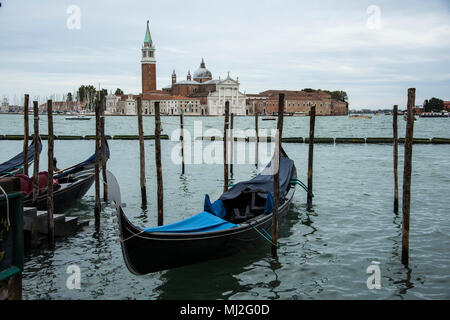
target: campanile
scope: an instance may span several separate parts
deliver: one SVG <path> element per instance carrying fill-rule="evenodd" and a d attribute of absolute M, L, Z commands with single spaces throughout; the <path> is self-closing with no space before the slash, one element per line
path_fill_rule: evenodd
<path fill-rule="evenodd" d="M 143 48 L 142 46 L 142 52 L 141 66 L 142 74 L 142 93 L 148 93 L 152 91 L 156 90 L 156 69 L 155 48 L 153 44 L 149 28 L 149 21 L 147 21 L 147 25 Z"/>

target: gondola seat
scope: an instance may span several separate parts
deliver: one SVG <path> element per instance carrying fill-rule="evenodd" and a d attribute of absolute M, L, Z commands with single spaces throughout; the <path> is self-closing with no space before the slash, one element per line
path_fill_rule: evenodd
<path fill-rule="evenodd" d="M 33 181 L 34 179 L 22 174 L 18 174 L 14 176 L 20 179 L 20 191 L 24 193 L 25 197 L 33 193 Z M 48 185 L 48 172 L 44 171 L 45 172 L 39 172 L 38 178 L 39 194 L 41 194 L 46 193 Z M 54 191 L 58 190 L 61 186 L 60 185 L 56 179 L 53 179 L 54 189 Z"/>

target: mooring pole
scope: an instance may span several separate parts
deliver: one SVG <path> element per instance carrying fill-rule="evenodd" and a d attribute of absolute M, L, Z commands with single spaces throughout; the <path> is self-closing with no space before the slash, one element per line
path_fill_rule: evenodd
<path fill-rule="evenodd" d="M 258 167 L 259 157 L 258 152 L 259 154 L 259 141 L 258 124 L 258 113 L 255 106 L 255 165 L 257 169 Z"/>
<path fill-rule="evenodd" d="M 230 135 L 229 139 L 230 149 L 229 165 L 230 167 L 230 175 L 232 178 L 233 174 L 233 170 L 234 154 L 234 137 L 233 133 L 234 123 L 234 113 L 231 113 L 230 116 L 230 131 L 229 129 Z"/>
<path fill-rule="evenodd" d="M 310 107 L 310 122 L 309 143 L 308 165 L 308 192 L 309 190 L 307 197 L 307 206 L 309 209 L 312 205 L 313 179 L 313 159 L 314 139 L 315 117 L 316 111 L 316 107 L 315 105 Z"/>
<path fill-rule="evenodd" d="M 184 114 L 183 109 L 181 109 L 180 118 L 180 136 L 181 148 L 182 166 L 182 173 L 184 176 L 185 171 L 185 167 L 184 150 Z"/>
<path fill-rule="evenodd" d="M 279 176 L 280 168 L 281 146 L 283 125 L 283 121 L 285 98 L 284 94 L 280 93 L 279 96 L 278 109 L 278 113 L 277 130 L 275 142 L 275 153 L 274 157 L 275 163 L 272 163 L 273 168 L 274 172 L 274 195 L 273 197 L 274 201 L 273 205 L 272 226 L 272 255 L 274 258 L 277 257 L 278 233 L 278 209 L 280 201 L 280 183 Z"/>
<path fill-rule="evenodd" d="M 100 96 L 100 104 L 101 110 L 100 114 L 101 114 L 100 118 L 101 140 L 101 153 L 102 169 L 103 191 L 103 199 L 106 203 L 108 200 L 108 195 L 107 172 L 107 167 L 106 146 L 105 123 L 105 103 L 104 98 L 105 98 L 103 93 L 101 93 Z"/>
<path fill-rule="evenodd" d="M 229 125 L 229 101 L 225 101 L 225 115 L 224 124 L 223 145 L 223 149 L 224 169 L 224 192 L 228 190 L 228 175 L 229 177 L 228 170 L 228 164 L 227 145 L 227 141 Z"/>
<path fill-rule="evenodd" d="M 23 156 L 23 174 L 27 176 L 28 176 L 28 151 L 29 131 L 29 114 L 28 116 L 29 110 L 29 95 L 25 93 L 24 100 L 24 135 Z M 36 144 L 35 147 L 36 149 Z"/>
<path fill-rule="evenodd" d="M 393 109 L 393 150 L 394 182 L 394 213 L 398 215 L 398 135 L 397 124 L 398 106 L 394 104 Z"/>
<path fill-rule="evenodd" d="M 158 221 L 158 226 L 164 225 L 163 224 L 163 182 L 162 172 L 161 155 L 161 146 L 160 135 L 161 131 L 160 110 L 160 102 L 155 102 L 155 156 L 156 160 L 157 182 L 157 189 Z"/>
<path fill-rule="evenodd" d="M 33 105 L 34 127 L 34 133 L 33 138 L 34 146 L 34 157 L 33 164 L 34 162 L 33 173 L 33 205 L 37 205 L 36 201 L 39 193 L 39 183 L 38 179 L 39 171 L 39 157 L 40 155 L 38 146 L 39 142 L 39 112 L 38 101 L 33 101 Z"/>
<path fill-rule="evenodd" d="M 95 153 L 95 207 L 94 211 L 95 221 L 95 226 L 97 230 L 100 226 L 100 214 L 101 210 L 100 195 L 100 149 L 101 141 L 100 143 L 101 138 L 100 125 L 101 127 L 100 120 L 100 100 L 98 95 L 95 100 L 95 105 L 96 127 Z"/>
<path fill-rule="evenodd" d="M 415 88 L 410 88 L 408 91 L 407 114 L 407 121 L 404 148 L 404 162 L 403 185 L 402 214 L 402 263 L 407 266 L 409 261 L 409 236 L 410 214 L 410 204 L 411 182 L 412 160 L 412 147 L 414 123 Z"/>
<path fill-rule="evenodd" d="M 54 160 L 54 144 L 53 121 L 52 100 L 48 100 L 47 103 L 48 127 L 48 175 L 47 198 L 47 207 L 48 217 L 47 221 L 48 231 L 48 242 L 49 246 L 54 246 L 54 220 L 53 215 L 54 211 L 53 190 L 53 176 L 54 168 L 53 164 Z"/>
<path fill-rule="evenodd" d="M 140 149 L 140 177 L 141 199 L 142 204 L 141 206 L 144 210 L 147 206 L 146 182 L 145 171 L 145 159 L 144 136 L 143 124 L 142 107 L 142 101 L 141 97 L 138 97 L 137 100 L 138 122 L 139 145 Z"/>

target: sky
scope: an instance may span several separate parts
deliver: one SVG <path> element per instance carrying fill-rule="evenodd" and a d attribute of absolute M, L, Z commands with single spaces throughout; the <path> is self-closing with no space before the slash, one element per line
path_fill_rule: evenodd
<path fill-rule="evenodd" d="M 156 49 L 157 89 L 170 84 L 172 71 L 176 71 L 178 79 L 185 79 L 189 69 L 192 73 L 199 67 L 202 57 L 215 78 L 230 76 L 235 79 L 239 77 L 241 92 L 256 93 L 271 89 L 299 90 L 306 88 L 347 91 L 350 109 L 378 109 L 391 108 L 395 103 L 401 108 L 406 108 L 408 88 L 416 88 L 416 106 L 433 96 L 450 101 L 450 0 L 409 1 L 304 1 L 234 0 L 220 1 L 180 0 L 146 1 L 11 0 L 0 0 L 0 97 L 7 97 L 11 104 L 20 104 L 26 92 L 33 99 L 62 98 L 63 93 L 73 92 L 82 84 L 88 84 L 114 91 L 119 87 L 126 93 L 141 93 L 141 48 L 145 35 L 146 21 L 150 20 L 150 31 Z"/>

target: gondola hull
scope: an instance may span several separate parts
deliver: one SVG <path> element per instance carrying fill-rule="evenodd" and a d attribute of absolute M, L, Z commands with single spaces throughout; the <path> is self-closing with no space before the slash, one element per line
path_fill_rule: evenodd
<path fill-rule="evenodd" d="M 95 176 L 92 172 L 83 177 L 79 178 L 73 182 L 61 183 L 61 186 L 58 190 L 54 191 L 53 197 L 54 205 L 54 212 L 57 213 L 62 211 L 72 206 L 78 202 L 88 191 L 91 187 L 94 182 Z M 38 210 L 47 210 L 47 193 L 39 195 L 35 204 L 33 203 L 32 196 L 26 198 L 24 202 L 24 206 L 32 206 L 37 207 Z"/>
<path fill-rule="evenodd" d="M 119 205 L 118 216 L 122 242 L 122 250 L 125 262 L 128 268 L 132 273 L 140 275 L 187 265 L 223 257 L 248 249 L 250 245 L 262 239 L 261 233 L 266 232 L 271 234 L 272 214 L 266 214 L 247 221 L 233 228 L 220 231 L 196 233 L 181 233 L 177 234 L 150 232 L 146 232 L 134 226 L 126 217 Z M 279 208 L 278 216 L 280 221 L 286 216 L 296 189 L 292 187 L 287 194 L 285 201 Z"/>

